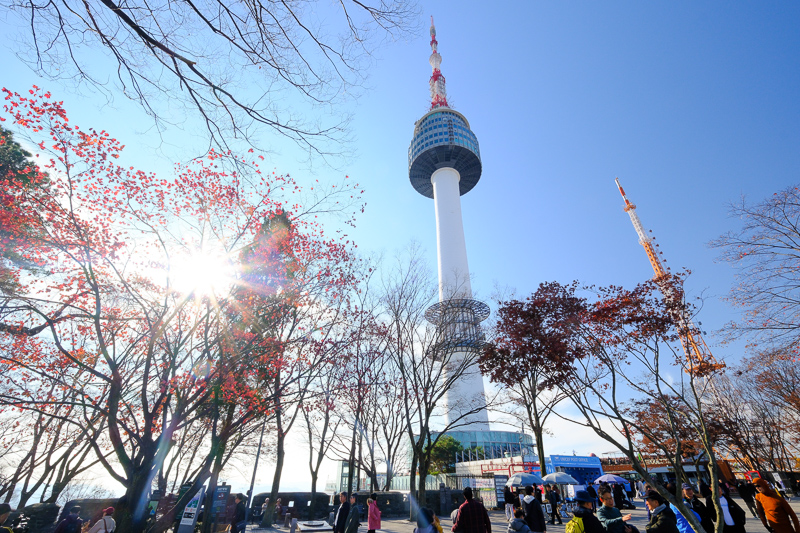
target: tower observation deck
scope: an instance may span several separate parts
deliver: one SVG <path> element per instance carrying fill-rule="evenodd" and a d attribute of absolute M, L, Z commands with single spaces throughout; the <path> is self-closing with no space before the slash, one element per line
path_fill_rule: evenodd
<path fill-rule="evenodd" d="M 461 368 L 466 358 L 473 358 L 485 341 L 479 324 L 489 316 L 488 306 L 472 297 L 461 209 L 460 196 L 472 190 L 480 179 L 482 168 L 478 141 L 464 115 L 452 109 L 447 102 L 445 79 L 440 69 L 442 59 L 439 53 L 435 27 L 431 18 L 431 49 L 430 63 L 433 71 L 430 80 L 431 106 L 429 111 L 415 123 L 414 134 L 409 150 L 409 178 L 414 189 L 424 196 L 434 200 L 436 217 L 439 288 L 439 302 L 426 311 L 426 318 L 438 328 L 441 341 L 432 349 L 430 355 L 438 360 L 447 360 L 450 368 Z M 465 429 L 471 431 L 489 431 L 489 426 L 482 377 L 476 365 L 472 365 L 455 382 L 448 392 L 445 400 L 447 412 L 452 416 L 473 412 L 464 419 L 468 424 Z"/>

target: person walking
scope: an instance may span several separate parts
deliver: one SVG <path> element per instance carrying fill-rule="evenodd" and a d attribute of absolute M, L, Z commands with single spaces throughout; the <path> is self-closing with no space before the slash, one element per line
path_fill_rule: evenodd
<path fill-rule="evenodd" d="M 632 514 L 622 515 L 620 510 L 614 506 L 614 499 L 611 493 L 603 487 L 600 491 L 599 496 L 602 503 L 601 507 L 597 510 L 597 517 L 606 532 L 607 533 L 634 533 L 634 529 L 638 533 L 634 528 L 626 523 L 632 518 Z"/>
<path fill-rule="evenodd" d="M 746 504 L 753 517 L 758 518 L 756 511 L 755 499 L 756 491 L 755 486 L 749 481 L 740 481 L 737 485 L 737 489 L 740 496 Z"/>
<path fill-rule="evenodd" d="M 374 533 L 381 528 L 381 512 L 377 504 L 377 494 L 372 493 L 367 501 L 368 507 L 368 533 Z"/>
<path fill-rule="evenodd" d="M 340 505 L 335 512 L 333 528 L 334 533 L 344 533 L 348 515 L 350 510 L 350 505 L 347 493 L 342 491 L 339 496 Z"/>
<path fill-rule="evenodd" d="M 639 479 L 635 484 L 636 492 L 636 496 L 639 498 L 644 498 L 645 492 L 645 485 L 642 479 Z"/>
<path fill-rule="evenodd" d="M 796 514 L 787 501 L 783 498 L 771 487 L 767 481 L 761 478 L 757 478 L 754 482 L 757 493 L 755 496 L 756 508 L 757 513 L 762 523 L 770 533 L 800 533 L 800 523 Z"/>
<path fill-rule="evenodd" d="M 473 499 L 473 492 L 471 487 L 467 487 L 462 491 L 466 501 L 459 507 L 457 517 L 452 529 L 453 532 L 466 533 L 491 533 L 491 523 L 487 511 L 481 502 Z"/>
<path fill-rule="evenodd" d="M 723 518 L 723 533 L 745 533 L 746 512 L 730 497 L 730 493 L 722 491 L 720 495 L 720 506 L 722 510 Z M 718 521 L 715 507 L 707 507 L 714 522 Z"/>
<path fill-rule="evenodd" d="M 507 485 L 505 485 L 503 493 L 505 505 L 505 514 L 508 522 L 511 522 L 515 517 L 515 495 L 511 488 Z"/>
<path fill-rule="evenodd" d="M 355 493 L 350 495 L 350 506 L 344 529 L 344 533 L 357 533 L 360 522 L 360 510 L 357 504 L 357 497 Z"/>
<path fill-rule="evenodd" d="M 231 533 L 243 533 L 246 529 L 246 511 L 245 496 L 240 493 L 235 495 L 235 509 L 233 517 L 231 521 Z"/>
<path fill-rule="evenodd" d="M 525 518 L 526 522 L 533 533 L 544 533 L 546 530 L 545 519 L 541 504 L 538 499 L 534 497 L 534 488 L 528 485 L 525 489 L 525 495 L 521 501 L 521 505 Z"/>
<path fill-rule="evenodd" d="M 102 518 L 95 523 L 88 531 L 87 533 L 111 533 L 115 530 L 116 524 L 112 516 L 114 512 L 114 507 L 109 507 L 104 509 Z"/>
<path fill-rule="evenodd" d="M 546 497 L 551 507 L 550 519 L 548 523 L 554 526 L 556 519 L 559 525 L 562 524 L 561 517 L 558 511 L 558 504 L 560 503 L 561 499 L 560 495 L 557 490 L 554 486 L 548 486 L 548 491 Z"/>
<path fill-rule="evenodd" d="M 650 522 L 645 526 L 646 533 L 678 533 L 677 520 L 676 515 L 667 504 L 665 499 L 656 491 L 651 490 L 646 495 L 645 502 L 651 514 Z"/>

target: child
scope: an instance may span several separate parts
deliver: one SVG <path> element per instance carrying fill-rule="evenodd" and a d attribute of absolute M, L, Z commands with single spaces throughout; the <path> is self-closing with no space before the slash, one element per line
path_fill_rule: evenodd
<path fill-rule="evenodd" d="M 514 518 L 510 521 L 508 526 L 507 533 L 532 533 L 524 518 L 524 511 L 521 509 L 516 509 L 514 512 Z"/>

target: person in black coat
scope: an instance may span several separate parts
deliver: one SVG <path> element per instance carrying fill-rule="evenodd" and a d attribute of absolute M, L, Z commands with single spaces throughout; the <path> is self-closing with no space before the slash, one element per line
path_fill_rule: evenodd
<path fill-rule="evenodd" d="M 753 517 L 757 518 L 755 500 L 756 488 L 751 482 L 740 481 L 737 486 L 740 497 L 744 500 Z"/>
<path fill-rule="evenodd" d="M 593 498 L 592 505 L 592 509 L 595 510 L 597 502 L 598 496 L 597 492 L 592 483 L 590 483 L 587 487 L 586 492 Z"/>
<path fill-rule="evenodd" d="M 547 492 L 546 497 L 551 506 L 551 510 L 549 524 L 554 525 L 556 520 L 558 524 L 562 524 L 561 516 L 558 511 L 558 505 L 561 501 L 561 497 L 555 486 L 551 486 Z"/>
<path fill-rule="evenodd" d="M 596 498 L 591 496 L 586 490 L 576 491 L 574 499 L 578 503 L 579 507 L 575 509 L 573 514 L 575 518 L 579 518 L 582 520 L 584 533 L 606 533 L 605 529 L 599 520 L 594 514 L 592 509 L 595 502 Z"/>
<path fill-rule="evenodd" d="M 503 492 L 504 496 L 505 508 L 506 517 L 509 522 L 514 519 L 515 501 L 515 495 L 511 488 L 507 485 L 506 485 Z"/>
<path fill-rule="evenodd" d="M 613 487 L 612 493 L 614 498 L 614 506 L 618 509 L 623 509 L 623 501 L 625 500 L 624 489 L 622 484 L 616 483 Z"/>
<path fill-rule="evenodd" d="M 526 522 L 533 533 L 544 533 L 546 530 L 546 523 L 541 504 L 538 499 L 534 497 L 534 490 L 532 486 L 528 486 L 525 489 L 526 496 L 521 500 L 522 511 L 523 510 Z"/>
<path fill-rule="evenodd" d="M 334 519 L 333 529 L 334 533 L 344 533 L 348 515 L 350 510 L 350 504 L 348 500 L 348 496 L 346 492 L 342 492 L 339 496 L 340 501 L 340 505 L 337 509 Z"/>
<path fill-rule="evenodd" d="M 645 527 L 646 533 L 679 533 L 677 525 L 677 517 L 665 500 L 657 491 L 650 490 L 647 494 L 645 500 L 646 505 L 651 512 L 651 516 L 649 522 Z"/>
<path fill-rule="evenodd" d="M 246 522 L 246 510 L 245 497 L 242 493 L 235 496 L 235 501 L 236 505 L 233 517 L 231 523 L 231 533 L 239 533 L 245 530 Z"/>

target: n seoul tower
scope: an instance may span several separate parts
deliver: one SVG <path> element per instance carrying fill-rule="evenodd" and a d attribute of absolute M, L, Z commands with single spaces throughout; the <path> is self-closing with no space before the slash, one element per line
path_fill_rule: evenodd
<path fill-rule="evenodd" d="M 436 221 L 439 289 L 439 302 L 426 311 L 426 319 L 439 327 L 441 339 L 431 355 L 441 360 L 447 360 L 450 371 L 454 372 L 482 346 L 484 337 L 478 324 L 489 316 L 489 306 L 472 298 L 461 208 L 460 197 L 474 188 L 481 176 L 482 167 L 477 139 L 464 115 L 449 107 L 446 94 L 445 79 L 440 70 L 442 58 L 437 49 L 436 30 L 431 16 L 430 41 L 432 52 L 429 59 L 432 70 L 430 81 L 431 108 L 415 123 L 414 134 L 409 150 L 409 175 L 411 183 L 417 192 L 434 200 Z M 451 386 L 445 400 L 447 412 L 452 416 L 469 411 L 477 411 L 465 419 L 468 424 L 465 430 L 481 432 L 490 430 L 482 377 L 475 364 Z"/>

